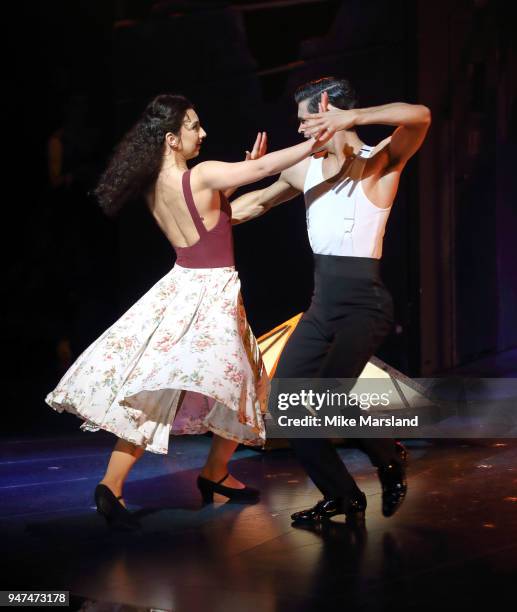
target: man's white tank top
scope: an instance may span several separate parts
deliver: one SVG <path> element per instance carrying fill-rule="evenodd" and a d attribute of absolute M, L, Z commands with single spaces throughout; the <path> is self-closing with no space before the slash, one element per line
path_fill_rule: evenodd
<path fill-rule="evenodd" d="M 323 175 L 323 158 L 311 158 L 304 185 L 304 192 L 307 224 L 309 239 L 313 252 L 317 254 L 374 258 L 380 259 L 382 255 L 383 238 L 387 221 L 392 207 L 380 208 L 372 203 L 365 194 L 360 179 L 366 160 L 374 148 L 364 145 L 354 161 L 354 174 L 358 176 L 358 181 L 351 178 L 326 181 Z M 355 164 L 361 164 L 358 168 Z"/>

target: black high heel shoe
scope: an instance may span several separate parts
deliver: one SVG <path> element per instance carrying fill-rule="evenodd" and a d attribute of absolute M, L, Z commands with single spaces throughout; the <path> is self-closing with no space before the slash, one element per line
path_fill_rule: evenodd
<path fill-rule="evenodd" d="M 94 494 L 97 512 L 105 518 L 109 526 L 114 529 L 124 531 L 134 531 L 140 528 L 139 522 L 120 502 L 121 496 L 117 497 L 107 486 L 100 484 L 96 487 Z"/>
<path fill-rule="evenodd" d="M 198 476 L 197 481 L 197 485 L 202 497 L 203 503 L 208 504 L 213 502 L 214 492 L 228 497 L 232 501 L 243 503 L 254 503 L 259 501 L 260 493 L 257 489 L 247 486 L 241 489 L 227 487 L 221 484 L 228 478 L 229 473 L 217 482 L 214 482 L 201 476 Z"/>

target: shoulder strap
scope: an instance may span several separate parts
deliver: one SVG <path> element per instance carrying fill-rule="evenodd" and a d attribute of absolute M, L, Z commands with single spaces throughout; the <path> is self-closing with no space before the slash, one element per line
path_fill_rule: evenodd
<path fill-rule="evenodd" d="M 189 211 L 196 228 L 200 236 L 205 233 L 208 233 L 203 223 L 195 205 L 191 188 L 190 177 L 191 169 L 185 171 L 182 177 L 182 184 L 183 194 Z"/>
<path fill-rule="evenodd" d="M 323 179 L 322 168 L 323 161 L 323 157 L 315 158 L 311 156 L 305 178 L 304 185 L 304 194 L 317 184 L 321 183 Z"/>
<path fill-rule="evenodd" d="M 367 145 L 363 145 L 360 150 L 359 155 L 359 157 L 364 157 L 362 158 L 367 159 L 371 154 L 375 147 Z"/>
<path fill-rule="evenodd" d="M 371 154 L 375 147 L 367 145 L 363 145 L 357 157 L 361 160 L 360 179 L 358 180 L 362 181 L 365 168 L 368 160 Z"/>

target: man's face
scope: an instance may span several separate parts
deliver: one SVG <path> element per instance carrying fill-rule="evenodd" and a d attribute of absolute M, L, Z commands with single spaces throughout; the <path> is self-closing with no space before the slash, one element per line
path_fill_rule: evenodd
<path fill-rule="evenodd" d="M 305 138 L 310 138 L 310 136 L 305 134 L 303 131 L 302 126 L 303 119 L 301 118 L 305 115 L 309 113 L 308 108 L 309 100 L 302 100 L 298 105 L 298 113 L 297 111 L 299 123 L 298 132 L 303 134 Z"/>
<path fill-rule="evenodd" d="M 311 113 L 308 109 L 309 100 L 302 100 L 298 105 L 298 111 L 297 113 L 299 122 L 298 133 L 301 133 L 307 139 L 311 137 L 309 134 L 306 135 L 302 127 L 303 120 L 302 117 Z M 333 152 L 333 140 L 332 138 L 320 147 L 322 148 L 317 152 L 320 153 L 326 151 Z"/>

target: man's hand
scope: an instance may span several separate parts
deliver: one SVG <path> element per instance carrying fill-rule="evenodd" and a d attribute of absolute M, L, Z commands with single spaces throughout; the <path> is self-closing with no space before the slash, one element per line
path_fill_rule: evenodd
<path fill-rule="evenodd" d="M 321 96 L 321 102 L 318 104 L 319 112 L 302 116 L 302 120 L 301 128 L 306 136 L 315 136 L 322 132 L 327 132 L 333 134 L 337 131 L 349 129 L 355 126 L 357 114 L 355 110 L 341 110 L 333 107 L 329 108 L 328 97 L 328 92 L 323 92 Z"/>
<path fill-rule="evenodd" d="M 304 130 L 302 125 L 302 130 L 306 137 L 312 137 L 314 142 L 313 147 L 313 157 L 319 157 L 324 156 L 327 152 L 321 147 L 332 138 L 335 132 L 332 126 L 326 126 L 316 127 L 312 130 Z M 318 104 L 319 114 L 322 115 L 328 112 L 328 92 L 322 92 L 321 99 Z"/>

